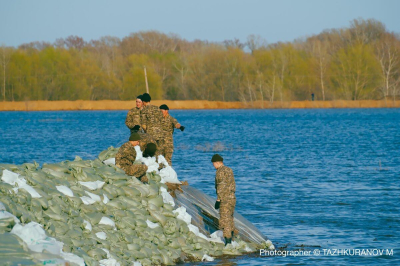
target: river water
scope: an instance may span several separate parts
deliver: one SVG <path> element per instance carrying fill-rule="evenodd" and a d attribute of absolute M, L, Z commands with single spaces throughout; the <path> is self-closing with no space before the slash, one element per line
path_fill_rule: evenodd
<path fill-rule="evenodd" d="M 218 260 L 206 264 L 213 265 L 350 265 L 384 264 L 400 266 L 400 109 L 313 109 L 309 110 L 230 110 L 170 111 L 187 129 L 183 132 L 178 130 L 174 135 L 175 150 L 173 164 L 180 180 L 187 180 L 189 184 L 215 197 L 214 180 L 215 171 L 210 161 L 212 155 L 217 152 L 224 157 L 225 164 L 234 170 L 237 188 L 237 205 L 236 210 L 257 226 L 275 245 L 285 251 L 308 251 L 310 256 L 264 256 L 256 255 Z M 127 111 L 65 111 L 61 112 L 0 112 L 0 163 L 11 163 L 18 164 L 35 161 L 41 164 L 73 159 L 76 155 L 86 159 L 92 159 L 108 146 L 121 146 L 129 136 L 129 131 L 124 124 Z M 356 249 L 377 253 L 374 249 L 385 250 L 384 255 L 372 256 L 347 255 L 345 248 L 352 255 Z M 335 256 L 339 249 L 345 253 Z M 316 248 L 321 253 L 317 257 Z"/>

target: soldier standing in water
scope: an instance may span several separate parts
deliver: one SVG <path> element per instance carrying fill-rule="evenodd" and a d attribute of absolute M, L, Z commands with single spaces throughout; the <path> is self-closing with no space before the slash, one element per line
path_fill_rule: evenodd
<path fill-rule="evenodd" d="M 225 245 L 231 243 L 234 233 L 234 209 L 236 204 L 235 189 L 235 182 L 234 175 L 232 169 L 224 165 L 223 159 L 219 154 L 216 154 L 212 157 L 211 161 L 216 170 L 215 185 L 217 196 L 217 200 L 215 204 L 215 209 L 220 209 L 220 215 L 219 226 L 223 231 L 223 235 L 225 239 Z"/>

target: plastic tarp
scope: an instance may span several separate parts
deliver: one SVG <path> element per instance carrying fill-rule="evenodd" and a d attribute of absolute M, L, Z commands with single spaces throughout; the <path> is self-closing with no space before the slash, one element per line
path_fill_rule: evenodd
<path fill-rule="evenodd" d="M 206 235 L 213 233 L 218 230 L 219 212 L 214 207 L 215 199 L 214 199 L 202 192 L 190 186 L 181 186 L 183 193 L 177 190 L 175 191 L 176 197 L 175 202 L 178 207 L 185 207 L 187 212 L 191 217 L 191 223 L 199 228 L 200 232 Z M 234 218 L 235 228 L 238 229 L 240 238 L 247 242 L 253 242 L 261 245 L 269 239 L 261 233 L 254 225 L 237 212 L 234 212 Z"/>

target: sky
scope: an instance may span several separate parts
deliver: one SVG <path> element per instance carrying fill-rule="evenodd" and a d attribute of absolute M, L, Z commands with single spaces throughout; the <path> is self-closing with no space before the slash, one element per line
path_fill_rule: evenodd
<path fill-rule="evenodd" d="M 93 0 L 0 0 L 0 45 L 15 46 L 35 41 L 43 41 L 52 43 L 58 38 L 65 38 L 71 35 L 75 35 L 81 37 L 87 41 L 105 36 L 125 37 L 132 33 L 140 31 L 156 30 L 165 33 L 174 33 L 184 39 L 191 41 L 198 39 L 213 42 L 221 42 L 225 40 L 236 38 L 244 42 L 250 34 L 262 36 L 268 43 L 287 42 L 300 38 L 315 35 L 326 29 L 349 27 L 351 20 L 359 18 L 367 19 L 372 18 L 380 21 L 386 25 L 387 30 L 400 33 L 400 17 L 397 13 L 400 9 L 400 0 L 241 0 L 144 0 L 140 1 L 132 0 L 115 0 L 111 1 Z"/>

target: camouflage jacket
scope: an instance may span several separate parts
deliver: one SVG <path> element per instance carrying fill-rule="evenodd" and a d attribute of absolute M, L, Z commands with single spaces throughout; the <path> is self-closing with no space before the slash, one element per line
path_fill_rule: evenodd
<path fill-rule="evenodd" d="M 235 199 L 235 189 L 236 191 L 235 184 L 234 175 L 232 169 L 224 165 L 221 166 L 221 167 L 217 169 L 216 173 L 215 182 L 215 186 L 217 194 L 217 198 L 222 202 L 229 201 L 229 199 Z"/>
<path fill-rule="evenodd" d="M 131 131 L 132 133 L 132 128 L 136 125 L 142 125 L 141 120 L 141 111 L 139 108 L 135 107 L 130 110 L 129 111 L 127 115 L 125 123 L 126 125 Z"/>
<path fill-rule="evenodd" d="M 141 118 L 142 126 L 146 133 L 150 134 L 153 137 L 157 140 L 161 140 L 163 138 L 162 133 L 161 125 L 162 113 L 160 109 L 156 106 L 152 105 L 147 105 L 142 109 L 141 114 Z"/>
<path fill-rule="evenodd" d="M 128 141 L 121 146 L 118 151 L 115 158 L 116 166 L 117 166 L 121 168 L 125 171 L 127 171 L 127 168 L 132 165 L 135 161 L 137 156 L 136 151 L 133 145 Z"/>
<path fill-rule="evenodd" d="M 169 116 L 163 117 L 162 116 L 161 125 L 163 132 L 164 139 L 167 139 L 172 140 L 173 134 L 175 128 L 178 123 L 178 121 L 174 118 L 172 116 L 168 115 Z"/>

